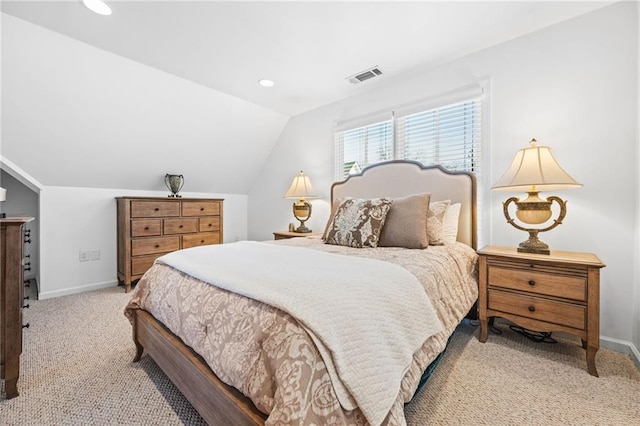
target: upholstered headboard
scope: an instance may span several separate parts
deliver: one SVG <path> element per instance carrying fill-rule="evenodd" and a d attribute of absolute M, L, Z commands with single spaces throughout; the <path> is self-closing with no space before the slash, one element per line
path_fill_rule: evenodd
<path fill-rule="evenodd" d="M 332 206 L 335 199 L 349 196 L 359 198 L 398 197 L 427 192 L 431 193 L 431 201 L 449 200 L 453 203 L 461 203 L 461 209 L 459 219 L 458 240 L 476 249 L 477 240 L 476 209 L 476 180 L 474 174 L 467 172 L 451 172 L 439 166 L 432 166 L 426 167 L 419 163 L 412 161 L 397 160 L 375 164 L 364 169 L 361 174 L 351 176 L 341 182 L 337 182 L 332 185 L 331 192 Z"/>

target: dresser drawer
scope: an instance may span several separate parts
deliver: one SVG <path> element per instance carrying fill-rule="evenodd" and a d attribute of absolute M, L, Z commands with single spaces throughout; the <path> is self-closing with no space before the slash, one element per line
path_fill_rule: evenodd
<path fill-rule="evenodd" d="M 195 233 L 197 230 L 197 218 L 181 218 L 179 219 L 165 219 L 163 225 L 163 234 L 174 234 Z"/>
<path fill-rule="evenodd" d="M 165 254 L 165 253 L 158 254 L 149 256 L 143 256 L 135 257 L 131 258 L 131 275 L 141 275 L 145 273 L 153 264 L 156 259 L 161 256 Z"/>
<path fill-rule="evenodd" d="M 219 244 L 220 242 L 220 236 L 219 232 L 211 232 L 209 233 L 204 233 L 192 235 L 184 235 L 182 247 L 187 248 L 204 245 Z"/>
<path fill-rule="evenodd" d="M 144 217 L 176 217 L 180 216 L 180 202 L 176 201 L 131 201 L 131 218 Z"/>
<path fill-rule="evenodd" d="M 490 289 L 488 292 L 488 308 L 491 310 L 499 311 L 524 317 L 566 326 L 581 330 L 585 330 L 586 306 L 518 294 Z"/>
<path fill-rule="evenodd" d="M 488 286 L 497 287 L 539 294 L 572 299 L 580 301 L 586 301 L 587 285 L 586 277 L 576 277 L 524 270 L 490 266 L 488 269 Z"/>
<path fill-rule="evenodd" d="M 131 241 L 131 251 L 133 256 L 145 255 L 149 254 L 169 252 L 177 250 L 180 248 L 180 236 L 171 236 L 169 237 L 145 238 L 135 239 Z"/>
<path fill-rule="evenodd" d="M 198 228 L 199 232 L 203 232 L 218 231 L 220 230 L 220 217 L 207 217 L 205 218 L 199 218 L 199 226 Z"/>
<path fill-rule="evenodd" d="M 131 220 L 131 233 L 132 237 L 149 236 L 156 236 L 161 235 L 161 219 L 154 219 L 150 220 Z"/>
<path fill-rule="evenodd" d="M 218 216 L 220 213 L 220 203 L 216 201 L 182 201 L 182 216 Z"/>

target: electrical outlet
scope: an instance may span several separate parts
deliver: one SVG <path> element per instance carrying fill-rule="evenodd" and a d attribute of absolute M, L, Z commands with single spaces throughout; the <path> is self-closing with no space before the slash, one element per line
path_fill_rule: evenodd
<path fill-rule="evenodd" d="M 100 254 L 101 254 L 99 249 L 93 249 L 89 251 L 89 259 L 92 261 L 96 260 L 100 260 Z"/>
<path fill-rule="evenodd" d="M 85 262 L 90 260 L 89 255 L 89 251 L 87 250 L 80 250 L 79 253 L 79 261 L 81 262 Z"/>

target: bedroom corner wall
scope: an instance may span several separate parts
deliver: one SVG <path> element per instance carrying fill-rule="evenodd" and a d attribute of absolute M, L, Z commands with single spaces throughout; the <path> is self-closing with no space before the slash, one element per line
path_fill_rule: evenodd
<path fill-rule="evenodd" d="M 395 79 L 379 80 L 375 90 L 291 118 L 249 193 L 249 239 L 271 239 L 271 232 L 284 229 L 293 219 L 290 202 L 282 198 L 296 172 L 303 169 L 323 198 L 315 201 L 313 215 L 309 223 L 314 230 L 322 230 L 328 217 L 330 184 L 334 179 L 334 153 L 333 128 L 336 122 L 384 110 L 474 84 L 488 77 L 491 85 L 490 134 L 485 146 L 490 152 L 486 178 L 490 185 L 506 170 L 517 150 L 526 146 L 531 137 L 551 146 L 558 161 L 584 188 L 551 194 L 568 200 L 568 214 L 561 226 L 540 237 L 554 249 L 596 253 L 606 265 L 601 274 L 601 335 L 603 344 L 620 350 L 638 340 L 638 303 L 630 297 L 639 292 L 635 273 L 638 258 L 635 246 L 638 236 L 636 230 L 638 184 L 637 179 L 637 78 L 638 52 L 636 3 L 620 2 L 431 69 L 420 69 Z M 527 235 L 506 224 L 500 203 L 512 194 L 490 192 L 486 186 L 480 189 L 491 201 L 483 214 L 487 237 L 480 243 L 515 246 Z"/>
<path fill-rule="evenodd" d="M 117 271 L 116 196 L 148 196 L 167 197 L 168 191 L 165 192 L 95 188 L 56 187 L 48 186 L 41 191 L 41 271 L 40 298 L 45 299 L 117 285 Z M 225 242 L 233 242 L 246 239 L 247 209 L 247 195 L 181 192 L 181 196 L 224 198 L 223 236 Z M 79 262 L 79 250 L 100 250 L 100 260 Z"/>

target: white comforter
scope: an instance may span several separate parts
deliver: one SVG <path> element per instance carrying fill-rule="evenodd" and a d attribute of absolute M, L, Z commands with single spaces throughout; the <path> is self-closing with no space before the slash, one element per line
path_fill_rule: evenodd
<path fill-rule="evenodd" d="M 271 244 L 252 242 L 239 242 L 232 244 L 206 246 L 175 252 L 161 257 L 159 261 L 216 286 L 271 305 L 291 314 L 308 330 L 323 357 L 339 400 L 344 409 L 351 410 L 358 406 L 371 424 L 376 425 L 383 421 L 397 397 L 403 377 L 411 364 L 413 356 L 429 337 L 443 330 L 440 322 L 423 287 L 412 273 L 400 266 L 377 260 L 344 256 L 295 247 L 275 247 Z"/>

